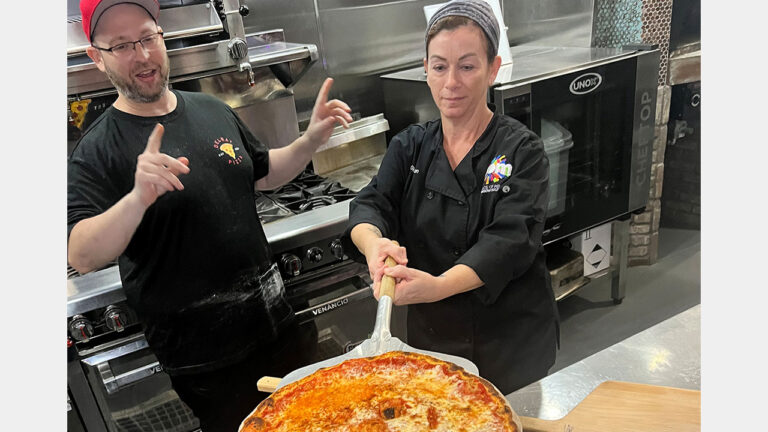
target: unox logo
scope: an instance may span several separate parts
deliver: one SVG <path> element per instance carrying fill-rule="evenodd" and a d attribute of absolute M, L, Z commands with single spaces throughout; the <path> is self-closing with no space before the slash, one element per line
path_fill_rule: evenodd
<path fill-rule="evenodd" d="M 569 89 L 572 94 L 579 95 L 585 94 L 593 91 L 600 86 L 602 79 L 601 75 L 594 73 L 586 73 L 574 79 L 571 83 Z"/>

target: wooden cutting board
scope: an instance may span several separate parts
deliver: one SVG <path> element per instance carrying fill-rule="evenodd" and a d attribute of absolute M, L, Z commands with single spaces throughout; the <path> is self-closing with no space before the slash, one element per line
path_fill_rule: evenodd
<path fill-rule="evenodd" d="M 601 384 L 563 418 L 558 420 L 545 420 L 520 416 L 524 432 L 641 432 L 653 432 L 662 431 L 677 432 L 700 431 L 700 391 L 615 381 L 606 381 Z"/>

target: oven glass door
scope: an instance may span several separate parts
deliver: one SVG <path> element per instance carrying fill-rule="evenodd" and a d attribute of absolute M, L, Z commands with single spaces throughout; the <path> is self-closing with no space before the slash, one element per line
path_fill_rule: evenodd
<path fill-rule="evenodd" d="M 550 205 L 543 239 L 545 243 L 559 239 L 614 219 L 628 212 L 633 130 L 636 61 L 632 60 L 616 62 L 531 84 L 530 128 L 542 138 L 550 161 Z"/>
<path fill-rule="evenodd" d="M 298 284 L 286 285 L 286 292 L 300 325 L 307 332 L 316 332 L 317 337 L 312 346 L 306 348 L 313 353 L 311 357 L 313 363 L 346 353 L 369 337 L 373 331 L 378 303 L 373 296 L 370 280 L 366 266 L 349 261 L 344 264 L 346 271 L 339 270 L 333 273 L 345 275 L 342 279 L 331 274 L 318 275 L 314 278 L 309 278 Z M 406 341 L 406 307 L 395 306 L 392 313 L 391 326 L 392 335 Z"/>
<path fill-rule="evenodd" d="M 179 398 L 172 388 L 170 379 L 159 364 L 156 357 L 149 349 L 143 334 L 137 334 L 123 339 L 118 343 L 113 343 L 101 350 L 97 349 L 80 361 L 106 423 L 110 431 L 129 432 L 159 431 L 182 432 L 196 431 L 199 427 L 199 421 Z"/>

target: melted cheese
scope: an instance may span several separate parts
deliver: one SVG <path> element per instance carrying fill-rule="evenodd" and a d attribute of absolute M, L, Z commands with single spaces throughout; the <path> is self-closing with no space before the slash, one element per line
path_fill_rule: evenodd
<path fill-rule="evenodd" d="M 245 431 L 309 431 L 407 431 L 414 430 L 456 432 L 463 430 L 477 432 L 515 430 L 510 424 L 500 394 L 495 399 L 477 378 L 454 368 L 450 364 L 425 356 L 398 356 L 396 352 L 377 357 L 351 360 L 336 366 L 318 371 L 312 375 L 283 388 L 273 396 L 271 404 L 262 403 L 252 415 L 264 421 L 264 426 L 244 428 Z M 430 415 L 434 427 L 430 429 Z"/>

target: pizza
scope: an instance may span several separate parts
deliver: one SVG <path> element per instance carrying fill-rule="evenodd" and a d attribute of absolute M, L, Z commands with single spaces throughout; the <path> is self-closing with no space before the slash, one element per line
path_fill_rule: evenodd
<path fill-rule="evenodd" d="M 385 431 L 516 432 L 521 431 L 519 420 L 502 395 L 490 382 L 467 372 L 459 366 L 423 354 L 394 351 L 382 355 L 348 360 L 334 366 L 321 369 L 306 377 L 283 387 L 261 402 L 241 424 L 239 432 L 326 431 Z"/>

